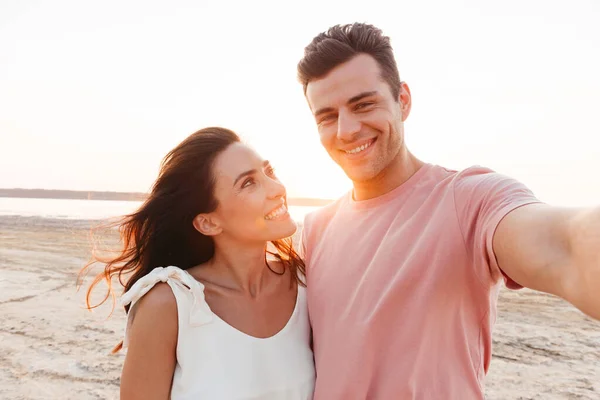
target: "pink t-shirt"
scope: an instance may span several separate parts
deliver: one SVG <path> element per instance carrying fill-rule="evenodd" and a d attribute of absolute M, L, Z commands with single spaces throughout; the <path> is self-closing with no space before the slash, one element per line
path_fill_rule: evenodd
<path fill-rule="evenodd" d="M 484 398 L 483 381 L 491 360 L 491 332 L 495 321 L 498 289 L 503 275 L 509 287 L 518 288 L 498 267 L 492 248 L 493 234 L 501 219 L 515 208 L 538 201 L 526 187 L 514 180 L 477 166 L 458 173 L 427 163 L 401 186 L 378 198 L 356 202 L 350 194 L 306 217 L 301 248 L 307 262 L 307 290 L 309 313 L 313 329 L 316 372 L 315 400 L 418 399 L 468 400 Z"/>

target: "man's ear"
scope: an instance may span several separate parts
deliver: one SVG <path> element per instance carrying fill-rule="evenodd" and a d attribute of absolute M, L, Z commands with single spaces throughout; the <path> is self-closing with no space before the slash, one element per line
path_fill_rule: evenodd
<path fill-rule="evenodd" d="M 222 229 L 214 217 L 210 214 L 198 214 L 193 221 L 193 225 L 196 230 L 206 236 L 215 236 L 221 233 Z"/>
<path fill-rule="evenodd" d="M 410 91 L 410 89 L 406 83 L 407 82 L 401 82 L 400 92 L 398 100 L 401 106 L 402 117 L 402 121 L 405 121 L 408 117 L 410 113 L 412 105 L 412 97 Z"/>

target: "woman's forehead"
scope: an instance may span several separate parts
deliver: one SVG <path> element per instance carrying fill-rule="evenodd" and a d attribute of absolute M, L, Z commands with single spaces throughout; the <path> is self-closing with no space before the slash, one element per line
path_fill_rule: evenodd
<path fill-rule="evenodd" d="M 226 149 L 215 159 L 214 172 L 217 177 L 219 177 L 234 179 L 241 174 L 254 169 L 261 169 L 265 160 L 253 149 L 247 145 L 242 143 L 234 143 Z"/>

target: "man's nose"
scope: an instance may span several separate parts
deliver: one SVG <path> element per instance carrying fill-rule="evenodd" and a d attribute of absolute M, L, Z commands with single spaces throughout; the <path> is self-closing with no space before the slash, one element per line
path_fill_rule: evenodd
<path fill-rule="evenodd" d="M 340 112 L 338 116 L 338 123 L 337 138 L 342 141 L 350 142 L 354 140 L 357 134 L 360 130 L 361 125 L 359 120 L 356 116 L 349 112 Z"/>

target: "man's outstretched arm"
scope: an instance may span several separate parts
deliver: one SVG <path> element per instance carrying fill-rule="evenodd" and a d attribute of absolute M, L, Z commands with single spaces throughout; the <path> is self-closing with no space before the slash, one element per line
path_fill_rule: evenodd
<path fill-rule="evenodd" d="M 500 222 L 493 238 L 493 246 L 498 264 L 504 273 L 517 283 L 525 287 L 557 295 L 568 301 L 587 315 L 600 320 L 600 208 L 579 210 L 559 208 L 541 204 L 532 204 L 518 208 L 511 212 Z"/>

